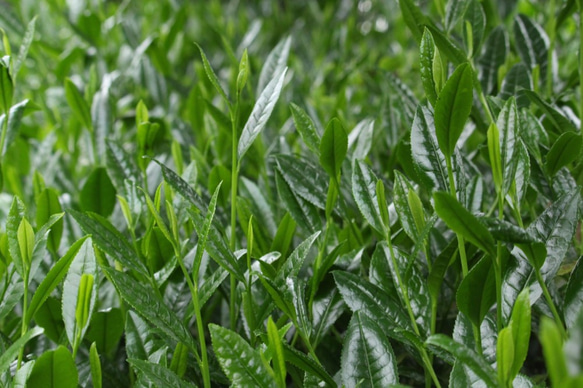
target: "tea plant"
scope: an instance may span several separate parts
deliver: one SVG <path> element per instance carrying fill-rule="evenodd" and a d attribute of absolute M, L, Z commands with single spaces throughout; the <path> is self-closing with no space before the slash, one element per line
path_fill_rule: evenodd
<path fill-rule="evenodd" d="M 583 170 L 581 117 L 583 110 L 583 4 L 578 0 L 544 2 L 475 0 L 373 2 L 368 0 L 324 1 L 87 2 L 85 1 L 4 2 L 0 16 L 2 57 L 0 63 L 0 386 L 36 387 L 219 386 L 281 387 L 294 386 L 577 387 L 583 385 L 583 277 L 581 228 Z"/>

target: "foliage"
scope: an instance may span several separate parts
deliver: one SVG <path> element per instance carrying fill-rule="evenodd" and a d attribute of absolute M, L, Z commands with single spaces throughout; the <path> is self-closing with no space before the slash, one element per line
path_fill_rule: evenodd
<path fill-rule="evenodd" d="M 581 386 L 583 382 L 583 242 L 581 237 L 583 168 L 583 55 L 583 5 L 581 1 L 468 0 L 330 1 L 43 1 L 3 2 L 0 21 L 0 386 L 118 387 L 327 386 Z"/>

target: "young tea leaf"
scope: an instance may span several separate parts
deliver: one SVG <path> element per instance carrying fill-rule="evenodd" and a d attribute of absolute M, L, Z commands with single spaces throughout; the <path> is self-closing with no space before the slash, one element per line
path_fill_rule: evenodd
<path fill-rule="evenodd" d="M 293 119 L 296 129 L 309 149 L 316 155 L 319 155 L 320 143 L 320 137 L 312 120 L 304 110 L 300 107 L 294 103 L 290 103 L 290 107 L 292 114 Z"/>
<path fill-rule="evenodd" d="M 8 66 L 3 62 L 5 61 L 0 61 L 0 107 L 4 113 L 9 112 L 11 105 L 12 107 L 13 89 L 13 83 L 11 75 Z"/>
<path fill-rule="evenodd" d="M 279 42 L 276 46 L 270 53 L 266 59 L 261 71 L 258 84 L 257 93 L 258 95 L 267 85 L 273 79 L 285 69 L 288 58 L 292 40 L 291 36 L 287 36 Z"/>
<path fill-rule="evenodd" d="M 436 134 L 439 146 L 446 158 L 451 158 L 454 152 L 456 144 L 464 128 L 466 121 L 469 116 L 472 107 L 473 97 L 473 72 L 469 64 L 465 63 L 458 66 L 444 86 L 439 95 L 435 107 L 435 122 Z"/>
<path fill-rule="evenodd" d="M 328 124 L 321 140 L 320 147 L 320 163 L 330 177 L 338 179 L 340 174 L 343 160 L 346 156 L 348 145 L 348 137 L 341 123 L 337 118 L 333 118 Z"/>
<path fill-rule="evenodd" d="M 427 98 L 433 107 L 435 105 L 437 98 L 437 90 L 434 78 L 433 64 L 435 55 L 435 44 L 432 36 L 428 29 L 425 27 L 420 46 L 420 70 L 423 87 Z"/>
<path fill-rule="evenodd" d="M 374 173 L 364 161 L 355 160 L 353 165 L 352 184 L 352 190 L 355 201 L 361 213 L 367 221 L 381 236 L 385 236 L 385 226 L 381 217 L 381 212 L 376 193 L 377 178 Z"/>
<path fill-rule="evenodd" d="M 205 72 L 211 83 L 215 89 L 220 95 L 223 99 L 223 100 L 229 104 L 229 100 L 225 92 L 220 84 L 218 79 L 209 62 L 201 46 L 196 43 L 195 44 L 199 49 Z"/>
<path fill-rule="evenodd" d="M 69 78 L 65 78 L 65 96 L 68 103 L 74 115 L 79 122 L 87 129 L 91 131 L 93 130 L 92 126 L 92 122 L 90 109 L 88 104 L 79 91 L 76 85 Z"/>

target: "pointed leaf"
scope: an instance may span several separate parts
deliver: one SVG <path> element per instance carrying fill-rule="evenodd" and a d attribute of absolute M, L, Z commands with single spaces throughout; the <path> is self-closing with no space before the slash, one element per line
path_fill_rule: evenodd
<path fill-rule="evenodd" d="M 304 142 L 308 147 L 315 155 L 319 155 L 320 143 L 320 138 L 318 134 L 315 126 L 312 120 L 306 112 L 300 107 L 294 103 L 290 103 L 291 110 L 293 119 L 296 129 L 302 138 Z"/>
<path fill-rule="evenodd" d="M 192 388 L 196 385 L 183 380 L 171 370 L 161 365 L 143 360 L 130 358 L 128 361 L 132 366 L 134 368 L 145 376 L 147 380 L 154 384 L 154 386 L 174 388 Z"/>
<path fill-rule="evenodd" d="M 254 141 L 265 126 L 273 110 L 281 92 L 287 69 L 285 67 L 281 72 L 274 75 L 274 76 L 261 93 L 255 104 L 247 122 L 244 127 L 238 142 L 237 157 L 240 161 Z"/>
<path fill-rule="evenodd" d="M 320 234 L 320 232 L 316 232 L 310 236 L 300 244 L 297 247 L 289 256 L 278 272 L 276 280 L 279 289 L 284 285 L 287 278 L 295 278 L 298 274 L 313 244 Z"/>
<path fill-rule="evenodd" d="M 76 85 L 69 78 L 65 78 L 65 96 L 68 104 L 77 120 L 87 129 L 91 131 L 93 130 L 92 125 L 91 112 L 89 106 L 79 91 Z"/>
<path fill-rule="evenodd" d="M 446 224 L 455 232 L 460 234 L 469 241 L 493 257 L 496 257 L 495 246 L 495 242 L 488 229 L 479 222 L 475 216 L 466 209 L 453 197 L 449 193 L 441 192 L 435 192 L 433 196 L 435 211 Z"/>
<path fill-rule="evenodd" d="M 235 387 L 276 387 L 275 382 L 262 361 L 258 352 L 254 349 L 240 336 L 235 332 L 214 324 L 210 324 L 209 329 L 211 336 L 214 351 L 222 368 Z"/>
<path fill-rule="evenodd" d="M 80 192 L 80 202 L 81 208 L 85 211 L 89 211 L 107 217 L 112 214 L 116 201 L 116 191 L 104 167 L 98 167 L 92 171 Z"/>
<path fill-rule="evenodd" d="M 564 384 L 569 375 L 565 358 L 563 351 L 563 339 L 560 331 L 556 323 L 546 316 L 542 316 L 540 325 L 539 334 L 546 366 L 551 384 L 554 387 L 560 387 Z"/>
<path fill-rule="evenodd" d="M 435 107 L 435 122 L 436 134 L 439 146 L 444 155 L 449 158 L 453 155 L 456 144 L 464 128 L 467 119 L 471 110 L 473 98 L 473 73 L 470 65 L 466 63 L 457 67 L 444 86 L 438 97 Z"/>
<path fill-rule="evenodd" d="M 483 357 L 477 354 L 471 349 L 442 334 L 434 334 L 426 340 L 426 344 L 432 347 L 436 347 L 440 349 L 444 350 L 454 356 L 456 360 L 458 360 L 470 368 L 475 373 L 486 382 L 488 387 L 498 387 L 498 382 L 494 377 L 496 373 L 490 365 L 485 361 Z M 437 355 L 440 356 L 439 352 Z"/>
<path fill-rule="evenodd" d="M 484 46 L 484 50 L 478 61 L 482 70 L 481 73 L 480 79 L 483 90 L 486 95 L 492 94 L 496 91 L 498 84 L 498 72 L 500 67 L 505 63 L 509 48 L 509 40 L 504 28 L 501 25 L 492 30 L 487 39 Z"/>
<path fill-rule="evenodd" d="M 43 333 L 43 329 L 39 327 L 36 327 L 30 330 L 29 330 L 22 336 L 12 343 L 0 356 L 0 370 L 5 371 L 9 370 L 11 364 L 16 358 L 21 350 L 26 344 L 29 340 L 33 338 L 38 336 Z"/>
<path fill-rule="evenodd" d="M 529 295 L 529 289 L 525 288 L 519 295 L 514 305 L 512 314 L 509 326 L 512 330 L 513 352 L 513 356 L 512 365 L 509 376 L 511 382 L 517 376 L 525 361 L 528 353 L 531 330 L 531 311 Z"/>
<path fill-rule="evenodd" d="M 304 229 L 313 233 L 321 229 L 321 219 L 315 206 L 298 195 L 293 192 L 290 186 L 283 177 L 279 169 L 275 169 L 275 178 L 277 190 L 285 208 L 289 213 L 295 222 L 299 224 Z"/>
<path fill-rule="evenodd" d="M 374 173 L 364 161 L 355 160 L 353 165 L 352 184 L 352 190 L 355 201 L 361 213 L 367 221 L 381 236 L 385 236 L 385 226 L 381 217 L 381 212 L 377 198 L 376 191 L 376 185 L 378 180 Z"/>
<path fill-rule="evenodd" d="M 277 168 L 286 182 L 294 193 L 319 208 L 324 210 L 326 208 L 327 186 L 327 178 L 324 172 L 318 167 L 314 165 L 307 160 L 293 156 L 287 155 L 277 155 L 275 158 Z"/>
<path fill-rule="evenodd" d="M 18 55 L 15 61 L 14 60 L 13 75 L 16 80 L 16 78 L 22 66 L 25 61 L 29 51 L 30 47 L 33 42 L 34 38 L 37 16 L 34 16 L 30 21 L 27 26 L 26 30 L 22 39 L 21 44 Z"/>
<path fill-rule="evenodd" d="M 34 388 L 76 388 L 78 384 L 78 372 L 73 358 L 68 349 L 61 345 L 57 349 L 43 353 L 36 361 L 27 383 L 27 387 Z"/>
<path fill-rule="evenodd" d="M 285 69 L 288 58 L 291 45 L 291 36 L 287 36 L 279 42 L 273 50 L 269 54 L 265 61 L 260 74 L 257 90 L 257 94 L 264 90 L 268 83 Z"/>
<path fill-rule="evenodd" d="M 571 131 L 563 133 L 555 142 L 549 152 L 547 153 L 546 158 L 545 167 L 550 177 L 554 177 L 559 170 L 574 161 L 579 160 L 581 148 L 583 143 L 581 135 Z"/>
<path fill-rule="evenodd" d="M 427 98 L 433 107 L 435 105 L 437 98 L 436 86 L 433 74 L 434 74 L 433 65 L 435 54 L 435 44 L 430 31 L 425 28 L 422 37 L 420 47 L 420 70 L 423 87 Z"/>
<path fill-rule="evenodd" d="M 348 145 L 348 137 L 345 130 L 340 122 L 337 118 L 333 118 L 328 124 L 325 130 L 320 143 L 320 163 L 329 176 L 333 178 L 338 177 L 341 171 L 342 163 L 346 156 Z"/>
<path fill-rule="evenodd" d="M 12 105 L 13 91 L 13 82 L 10 73 L 9 69 L 4 61 L 0 61 L 0 107 L 4 113 L 8 112 Z"/>
<path fill-rule="evenodd" d="M 148 359 L 154 350 L 155 343 L 154 342 L 154 332 L 142 318 L 132 310 L 129 310 L 125 322 L 125 333 L 126 351 L 128 358 Z"/>
<path fill-rule="evenodd" d="M 541 81 L 545 79 L 548 65 L 547 61 L 548 55 L 549 39 L 543 28 L 534 22 L 524 14 L 518 14 L 514 23 L 514 31 L 516 47 L 519 54 L 522 60 L 531 70 L 536 66 L 540 68 Z"/>
<path fill-rule="evenodd" d="M 399 382 L 396 359 L 388 339 L 383 331 L 374 320 L 367 315 L 357 311 L 353 316 L 344 338 L 341 366 L 343 383 L 349 386 L 365 385 L 372 387 L 386 387 Z"/>
<path fill-rule="evenodd" d="M 225 92 L 220 84 L 218 79 L 209 62 L 202 48 L 196 42 L 195 44 L 199 49 L 203 64 L 203 67 L 208 78 L 215 89 L 221 96 L 225 102 L 229 103 L 229 100 Z"/>
<path fill-rule="evenodd" d="M 90 346 L 90 360 L 91 378 L 94 388 L 102 388 L 102 374 L 101 363 L 95 342 Z"/>
<path fill-rule="evenodd" d="M 490 309 L 494 305 L 496 298 L 494 271 L 492 264 L 492 259 L 485 257 L 475 264 L 471 269 L 458 287 L 456 299 L 459 310 L 471 320 L 474 325 L 479 326 Z"/>

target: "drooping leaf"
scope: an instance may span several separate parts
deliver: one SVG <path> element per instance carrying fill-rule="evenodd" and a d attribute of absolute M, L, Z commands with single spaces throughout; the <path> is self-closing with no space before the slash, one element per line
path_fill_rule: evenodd
<path fill-rule="evenodd" d="M 238 142 L 237 157 L 240 161 L 265 126 L 273 110 L 281 92 L 287 69 L 285 68 L 279 73 L 275 74 L 271 80 L 262 91 L 258 98 L 246 124 L 245 124 Z"/>
<path fill-rule="evenodd" d="M 314 361 L 314 359 L 300 352 L 286 343 L 285 342 L 283 348 L 286 361 L 287 362 L 294 365 L 325 382 L 329 386 L 333 387 L 337 385 L 336 383 L 324 368 L 319 364 Z"/>
<path fill-rule="evenodd" d="M 453 155 L 456 144 L 462 132 L 472 107 L 473 95 L 473 72 L 469 64 L 459 65 L 444 86 L 439 95 L 435 107 L 435 124 L 437 140 L 440 148 L 444 155 L 449 158 Z"/>
<path fill-rule="evenodd" d="M 363 119 L 355 126 L 348 136 L 348 147 L 350 151 L 350 160 L 361 159 L 365 159 L 369 154 L 372 147 L 374 134 L 375 121 L 371 119 Z"/>
<path fill-rule="evenodd" d="M 396 359 L 385 333 L 378 325 L 375 320 L 367 315 L 358 311 L 354 313 L 344 338 L 341 366 L 343 383 L 349 386 L 365 385 L 372 387 L 386 387 L 398 383 L 398 375 Z"/>
<path fill-rule="evenodd" d="M 167 339 L 174 341 L 181 342 L 186 345 L 196 354 L 196 348 L 192 336 L 182 322 L 170 308 L 156 295 L 152 289 L 137 281 L 127 274 L 108 268 L 103 268 L 113 283 L 121 297 L 131 306 L 136 310 L 136 312 L 147 320 L 161 331 Z"/>
<path fill-rule="evenodd" d="M 13 105 L 10 110 L 6 132 L 4 146 L 2 150 L 2 155 L 6 155 L 10 146 L 14 144 L 18 138 L 20 131 L 23 117 L 37 110 L 39 108 L 31 101 L 27 99 Z M 0 129 L 4 125 L 4 121 L 6 118 L 5 114 L 0 117 Z"/>
<path fill-rule="evenodd" d="M 485 226 L 480 223 L 475 216 L 466 209 L 453 197 L 449 193 L 441 192 L 435 192 L 433 196 L 435 211 L 446 224 L 454 231 L 460 234 L 469 241 L 493 257 L 496 255 L 495 250 L 495 242 L 492 236 Z"/>
<path fill-rule="evenodd" d="M 320 147 L 320 163 L 329 176 L 336 179 L 340 174 L 343 160 L 346 156 L 348 145 L 348 137 L 345 130 L 340 122 L 337 118 L 333 118 L 327 125 L 321 140 Z"/>
<path fill-rule="evenodd" d="M 230 330 L 214 324 L 210 324 L 209 329 L 211 336 L 214 351 L 222 368 L 235 387 L 245 387 L 249 386 L 260 387 L 276 387 L 275 381 L 272 376 L 273 371 L 269 371 L 262 361 L 259 352 L 251 347 L 243 338 L 236 333 Z"/>
<path fill-rule="evenodd" d="M 71 209 L 68 211 L 81 227 L 84 232 L 92 236 L 92 241 L 103 251 L 117 260 L 124 266 L 135 271 L 144 276 L 148 277 L 148 271 L 144 263 L 138 257 L 132 247 L 119 231 L 113 227 L 109 221 L 97 214 L 93 213 L 84 213 Z"/>
<path fill-rule="evenodd" d="M 192 388 L 196 386 L 182 379 L 172 371 L 162 365 L 143 360 L 130 358 L 128 361 L 136 370 L 145 375 L 148 380 L 155 386 L 177 388 Z"/>
<path fill-rule="evenodd" d="M 385 226 L 381 217 L 381 212 L 376 193 L 376 186 L 378 179 L 370 167 L 363 161 L 355 160 L 353 165 L 352 184 L 352 190 L 354 198 L 361 213 L 367 221 L 377 232 L 383 236 L 385 235 Z"/>
<path fill-rule="evenodd" d="M 403 18 L 405 22 L 413 34 L 413 35 L 417 41 L 421 40 L 423 34 L 423 30 L 422 26 L 428 23 L 428 18 L 424 15 L 420 9 L 413 0 L 399 0 L 399 4 Z"/>
<path fill-rule="evenodd" d="M 563 133 L 567 131 L 573 131 L 577 132 L 578 128 L 557 106 L 544 100 L 539 94 L 531 90 L 524 90 L 523 93 L 535 104 L 544 112 L 550 123 L 554 126 L 557 133 Z"/>
<path fill-rule="evenodd" d="M 36 360 L 31 374 L 26 385 L 32 388 L 76 388 L 78 384 L 78 372 L 73 358 L 68 349 L 61 345 L 57 349 L 45 352 Z"/>

